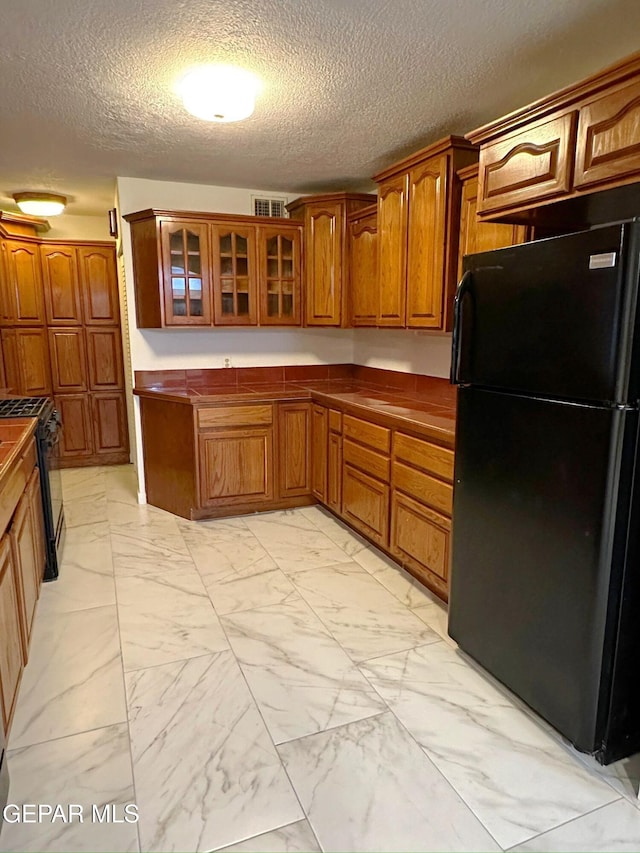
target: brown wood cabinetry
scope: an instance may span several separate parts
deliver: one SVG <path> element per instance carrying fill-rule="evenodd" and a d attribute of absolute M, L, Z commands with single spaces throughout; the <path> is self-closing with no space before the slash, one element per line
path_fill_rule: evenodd
<path fill-rule="evenodd" d="M 462 196 L 460 222 L 459 254 L 457 280 L 461 279 L 463 272 L 463 259 L 465 255 L 480 253 L 525 242 L 528 238 L 529 229 L 525 226 L 490 222 L 478 221 L 477 212 L 478 180 L 478 166 L 475 164 L 457 172 L 462 184 Z"/>
<path fill-rule="evenodd" d="M 326 501 L 328 507 L 338 514 L 342 513 L 342 475 L 343 453 L 342 422 L 342 413 L 336 410 L 329 409 L 329 425 L 327 463 L 327 478 Z"/>
<path fill-rule="evenodd" d="M 45 328 L 25 328 L 19 327 L 11 329 L 2 329 L 2 344 L 6 383 L 6 387 L 14 393 L 29 396 L 49 396 L 52 390 L 49 362 L 49 353 Z"/>
<path fill-rule="evenodd" d="M 280 498 L 295 497 L 309 494 L 311 490 L 311 464 L 310 443 L 311 405 L 307 402 L 300 403 L 281 403 L 277 405 L 278 431 L 278 493 Z"/>
<path fill-rule="evenodd" d="M 217 214 L 146 210 L 124 216 L 130 222 L 134 268 L 137 323 L 140 328 L 159 328 L 175 326 L 301 325 L 301 225 L 263 217 Z"/>
<path fill-rule="evenodd" d="M 312 444 L 312 457 L 311 492 L 321 503 L 326 503 L 327 495 L 327 460 L 328 438 L 328 408 L 313 403 L 312 410 L 312 422 L 311 426 Z"/>
<path fill-rule="evenodd" d="M 58 450 L 60 461 L 63 462 L 68 459 L 74 460 L 91 457 L 93 453 L 93 445 L 90 398 L 86 393 L 76 394 L 56 395 L 54 398 L 56 407 L 60 414 L 63 425 Z"/>
<path fill-rule="evenodd" d="M 125 397 L 123 393 L 119 392 L 102 391 L 91 393 L 91 420 L 93 428 L 93 445 L 94 455 L 104 464 L 113 461 L 126 459 L 128 452 L 128 440 Z"/>
<path fill-rule="evenodd" d="M 51 364 L 53 379 L 53 386 L 55 394 L 67 393 L 76 394 L 88 390 L 88 375 L 85 350 L 85 334 L 82 328 L 73 327 L 69 328 L 49 328 L 49 342 L 51 357 Z"/>
<path fill-rule="evenodd" d="M 5 534 L 0 540 L 0 624 L 2 624 L 2 634 L 0 638 L 0 691 L 2 703 L 2 721 L 5 734 L 8 730 L 17 694 L 23 667 L 23 653 L 18 592 L 18 578 L 9 535 Z"/>
<path fill-rule="evenodd" d="M 225 504 L 263 502 L 271 500 L 274 494 L 273 481 L 273 430 L 269 428 L 224 430 L 212 436 L 200 435 L 199 446 L 201 488 L 201 506 L 206 507 L 224 502 Z"/>
<path fill-rule="evenodd" d="M 25 241 L 8 240 L 2 244 L 5 258 L 5 269 L 6 283 L 2 290 L 2 315 L 3 323 L 19 326 L 42 326 L 45 322 L 44 294 L 38 246 Z"/>
<path fill-rule="evenodd" d="M 640 120 L 640 53 L 634 55 L 574 85 L 561 90 L 468 134 L 467 138 L 480 146 L 478 213 L 482 219 L 510 222 L 527 222 L 542 226 L 566 219 L 566 215 L 555 215 L 551 202 L 571 201 L 571 216 L 588 223 L 601 221 L 594 217 L 597 205 L 591 211 L 582 204 L 581 198 L 588 193 L 621 187 L 640 180 L 640 150 L 638 146 L 638 124 Z"/>
<path fill-rule="evenodd" d="M 85 331 L 86 337 L 89 387 L 94 391 L 123 389 L 122 345 L 120 328 L 93 328 L 87 327 Z"/>
<path fill-rule="evenodd" d="M 362 471 L 346 463 L 343 466 L 342 495 L 343 499 L 342 516 L 357 529 L 367 535 L 371 540 L 384 547 L 388 544 L 389 504 L 389 486 L 366 474 Z"/>
<path fill-rule="evenodd" d="M 349 260 L 348 264 L 351 325 L 356 326 L 376 326 L 378 314 L 377 235 L 377 206 L 370 206 L 348 216 L 349 231 Z"/>
<path fill-rule="evenodd" d="M 28 656 L 28 651 L 34 614 L 39 593 L 39 585 L 40 579 L 37 574 L 38 548 L 34 523 L 34 517 L 29 492 L 25 490 L 16 510 L 9 532 L 18 579 L 18 596 L 21 615 L 23 658 L 26 664 Z"/>
<path fill-rule="evenodd" d="M 335 193 L 319 196 L 309 196 L 298 199 L 287 205 L 291 218 L 304 222 L 304 235 L 305 257 L 304 263 L 305 303 L 305 325 L 310 326 L 345 326 L 347 322 L 347 267 L 348 261 L 347 218 L 349 214 L 372 204 L 376 200 L 374 195 L 345 193 Z"/>
<path fill-rule="evenodd" d="M 48 325 L 53 326 L 57 325 L 68 326 L 82 324 L 82 308 L 76 252 L 73 246 L 42 245 L 40 249 L 45 290 L 45 297 L 47 320 Z"/>
<path fill-rule="evenodd" d="M 453 295 L 456 285 L 461 184 L 455 172 L 477 160 L 477 150 L 462 138 L 448 137 L 389 168 L 373 178 L 380 184 L 378 203 L 378 253 L 379 301 L 378 325 L 442 330 L 451 328 Z"/>
<path fill-rule="evenodd" d="M 81 288 L 82 302 L 84 323 L 90 325 L 118 325 L 120 320 L 115 258 L 113 248 L 102 246 L 78 246 L 77 251 L 77 258 Z"/>

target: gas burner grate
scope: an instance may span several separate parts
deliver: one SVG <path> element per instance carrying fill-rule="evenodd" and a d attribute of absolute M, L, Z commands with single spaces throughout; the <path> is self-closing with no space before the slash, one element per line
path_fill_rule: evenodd
<path fill-rule="evenodd" d="M 32 398 L 13 398 L 0 400 L 0 418 L 21 417 L 36 417 L 41 415 L 51 403 L 47 397 L 34 397 Z"/>

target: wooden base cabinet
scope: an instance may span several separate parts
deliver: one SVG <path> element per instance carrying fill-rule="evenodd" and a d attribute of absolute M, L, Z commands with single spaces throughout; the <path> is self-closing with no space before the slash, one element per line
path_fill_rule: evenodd
<path fill-rule="evenodd" d="M 273 428 L 222 430 L 212 435 L 200 435 L 199 440 L 200 500 L 202 507 L 225 505 L 259 503 L 272 500 L 274 495 L 273 438 Z"/>
<path fill-rule="evenodd" d="M 327 459 L 328 437 L 328 409 L 324 406 L 313 403 L 311 432 L 312 438 L 312 465 L 311 488 L 312 494 L 322 503 L 327 503 Z"/>
<path fill-rule="evenodd" d="M 348 464 L 343 464 L 342 491 L 342 516 L 357 529 L 366 534 L 371 540 L 384 547 L 388 545 L 389 507 L 389 486 L 371 477 Z"/>
<path fill-rule="evenodd" d="M 34 513 L 28 486 L 17 507 L 9 532 L 18 579 L 18 594 L 21 612 L 23 659 L 26 664 L 27 659 L 32 627 L 42 576 L 38 576 L 38 559 L 40 549 L 37 542 Z"/>
<path fill-rule="evenodd" d="M 391 518 L 390 551 L 397 560 L 406 565 L 422 580 L 446 596 L 448 585 L 449 549 L 451 524 L 450 519 L 432 510 L 421 503 L 395 489 L 392 496 Z"/>
<path fill-rule="evenodd" d="M 17 572 L 9 535 L 4 535 L 0 541 L 0 622 L 2 629 L 0 640 L 0 691 L 2 707 L 2 722 L 5 733 L 8 731 L 23 668 L 23 651 L 21 631 Z"/>
<path fill-rule="evenodd" d="M 278 493 L 280 498 L 297 497 L 310 494 L 311 489 L 311 465 L 310 442 L 311 407 L 307 401 L 302 403 L 281 403 L 277 405 L 278 451 Z"/>

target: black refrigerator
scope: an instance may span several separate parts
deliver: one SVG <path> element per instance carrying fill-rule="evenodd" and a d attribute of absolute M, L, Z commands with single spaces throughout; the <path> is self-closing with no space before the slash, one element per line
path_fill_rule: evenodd
<path fill-rule="evenodd" d="M 451 379 L 458 386 L 449 632 L 458 645 L 566 737 L 578 749 L 606 764 L 640 750 L 640 491 L 639 474 L 640 320 L 639 313 L 640 221 L 632 221 L 467 257 L 456 296 Z"/>

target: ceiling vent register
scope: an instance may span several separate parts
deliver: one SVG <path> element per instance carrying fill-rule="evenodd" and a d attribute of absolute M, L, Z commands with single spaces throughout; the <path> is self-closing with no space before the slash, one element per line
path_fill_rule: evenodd
<path fill-rule="evenodd" d="M 280 218 L 285 218 L 289 215 L 286 209 L 287 198 L 265 198 L 253 196 L 253 215 Z"/>

